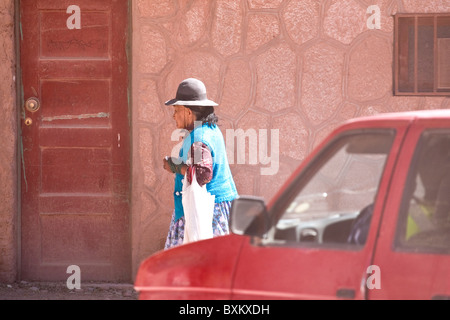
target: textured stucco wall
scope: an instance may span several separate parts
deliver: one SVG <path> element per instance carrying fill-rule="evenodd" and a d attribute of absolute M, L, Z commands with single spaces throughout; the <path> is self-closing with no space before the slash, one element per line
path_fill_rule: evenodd
<path fill-rule="evenodd" d="M 133 135 L 134 141 L 133 164 L 133 245 L 134 271 L 145 257 L 162 248 L 172 212 L 172 177 L 163 171 L 161 159 L 170 153 L 176 142 L 171 142 L 171 134 L 175 128 L 171 109 L 162 104 L 174 95 L 179 82 L 186 77 L 197 77 L 205 82 L 211 98 L 221 103 L 217 110 L 224 135 L 227 129 L 257 129 L 279 130 L 279 168 L 276 175 L 261 175 L 261 168 L 267 167 L 257 157 L 257 165 L 249 164 L 248 146 L 246 163 L 231 165 L 239 193 L 259 195 L 269 199 L 281 184 L 311 149 L 342 121 L 353 117 L 391 111 L 444 108 L 450 108 L 448 97 L 393 97 L 392 92 L 393 46 L 393 15 L 397 12 L 449 12 L 449 0 L 216 0 L 212 1 L 138 0 L 133 2 Z M 366 24 L 371 14 L 366 12 L 370 5 L 378 5 L 381 13 L 381 29 L 369 29 Z"/>
<path fill-rule="evenodd" d="M 272 149 L 279 152 L 279 166 L 273 175 L 262 175 L 262 169 L 270 169 L 270 163 L 263 164 L 261 156 L 256 154 L 256 165 L 249 162 L 250 151 L 247 144 L 245 162 L 232 164 L 232 170 L 240 193 L 259 195 L 269 199 L 301 160 L 334 128 L 343 121 L 353 117 L 391 111 L 444 108 L 450 108 L 449 98 L 437 97 L 396 97 L 392 96 L 393 16 L 396 12 L 449 12 L 450 0 L 173 0 L 132 0 L 133 33 L 132 44 L 132 82 L 133 192 L 132 196 L 133 274 L 145 257 L 162 249 L 171 217 L 173 178 L 162 169 L 162 157 L 170 154 L 177 141 L 170 141 L 174 128 L 171 109 L 164 106 L 164 101 L 173 97 L 179 82 L 188 76 L 198 77 L 206 83 L 210 97 L 220 103 L 217 110 L 224 135 L 227 129 L 266 130 L 270 137 L 271 130 L 278 132 L 279 145 L 267 145 L 269 157 Z M 0 132 L 2 139 L 2 148 L 0 152 L 0 186 L 2 193 L 0 204 L 0 281 L 14 281 L 17 276 L 17 241 L 16 224 L 18 211 L 17 194 L 17 130 L 14 73 L 14 0 L 0 0 L 0 113 Z M 370 15 L 365 12 L 370 5 L 377 5 L 381 11 L 381 29 L 369 30 L 366 23 Z M 258 142 L 251 147 L 257 151 L 265 145 Z"/>
<path fill-rule="evenodd" d="M 16 197 L 17 193 L 16 152 L 16 117 L 15 84 L 14 78 L 15 72 L 14 26 L 14 9 L 13 0 L 0 0 L 0 113 L 0 135 L 1 139 L 0 162 L 0 190 L 1 194 L 0 207 L 0 282 L 11 282 L 15 280 L 17 272 L 16 263 L 17 254 L 16 249 L 16 234 L 17 202 Z"/>

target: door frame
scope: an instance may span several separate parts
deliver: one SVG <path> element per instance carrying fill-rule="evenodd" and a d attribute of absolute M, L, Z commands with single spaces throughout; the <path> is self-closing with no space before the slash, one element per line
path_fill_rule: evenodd
<path fill-rule="evenodd" d="M 20 13 L 20 0 L 14 0 L 14 27 L 15 35 L 14 33 L 15 45 L 15 55 L 16 71 L 15 69 L 16 84 L 15 88 L 16 92 L 17 124 L 16 128 L 17 142 L 17 164 L 16 189 L 17 195 L 16 199 L 17 203 L 16 220 L 16 235 L 15 242 L 17 243 L 16 248 L 16 278 L 21 281 L 21 271 L 22 267 L 21 258 L 21 238 L 22 234 L 21 229 L 22 200 L 21 193 L 21 176 L 23 168 L 22 155 L 22 137 L 21 126 L 22 116 L 21 111 L 24 101 L 22 90 L 23 85 L 22 81 L 21 62 L 21 36 Z"/>

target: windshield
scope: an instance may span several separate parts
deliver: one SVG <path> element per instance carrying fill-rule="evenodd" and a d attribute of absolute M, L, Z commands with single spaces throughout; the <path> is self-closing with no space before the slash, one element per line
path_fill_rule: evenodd
<path fill-rule="evenodd" d="M 347 242 L 352 224 L 361 211 L 371 205 L 374 201 L 385 163 L 391 147 L 394 135 L 392 130 L 377 130 L 369 132 L 357 131 L 340 137 L 330 144 L 301 175 L 293 187 L 291 199 L 285 203 L 276 228 L 275 238 L 279 240 L 291 241 L 338 242 Z"/>

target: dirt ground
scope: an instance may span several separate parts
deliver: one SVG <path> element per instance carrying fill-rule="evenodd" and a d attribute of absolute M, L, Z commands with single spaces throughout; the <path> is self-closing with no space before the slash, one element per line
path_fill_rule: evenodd
<path fill-rule="evenodd" d="M 4 283 L 0 283 L 0 300 L 138 300 L 138 294 L 134 289 L 132 284 L 102 283 L 82 283 L 80 289 L 68 289 L 65 282 L 33 282 L 21 281 L 8 284 Z"/>

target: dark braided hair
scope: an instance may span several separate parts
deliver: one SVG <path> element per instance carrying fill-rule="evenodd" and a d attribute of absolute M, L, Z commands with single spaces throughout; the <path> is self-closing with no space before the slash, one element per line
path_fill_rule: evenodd
<path fill-rule="evenodd" d="M 209 125 L 207 126 L 214 127 L 217 123 L 219 118 L 215 115 L 213 106 L 185 106 L 188 108 L 193 112 L 196 118 L 196 121 L 201 121 L 203 126 L 205 123 Z"/>

